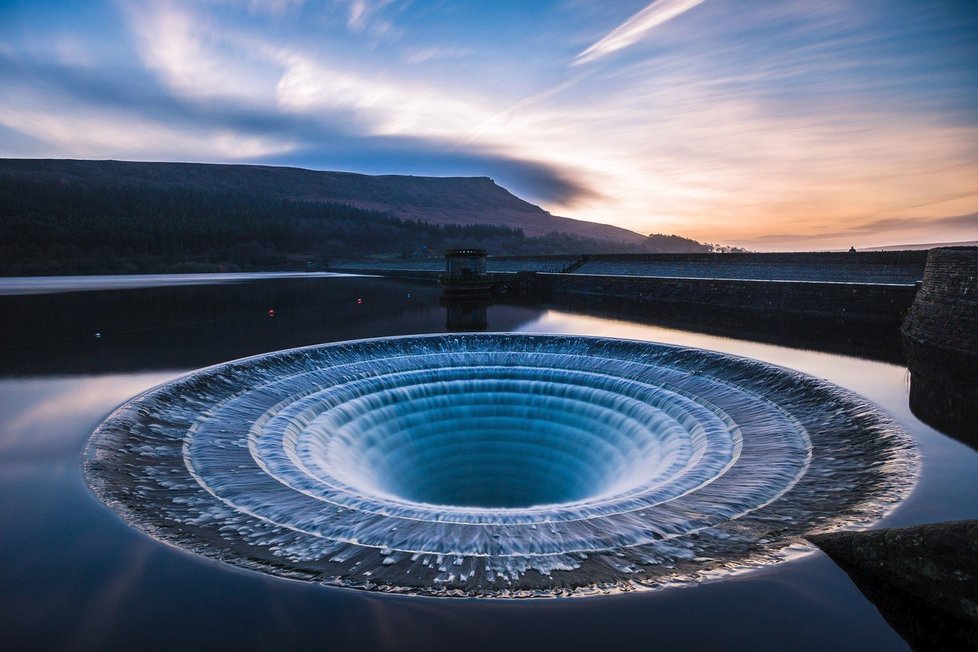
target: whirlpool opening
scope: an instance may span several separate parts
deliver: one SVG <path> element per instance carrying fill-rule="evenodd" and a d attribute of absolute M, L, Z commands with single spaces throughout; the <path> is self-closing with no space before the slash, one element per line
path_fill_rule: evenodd
<path fill-rule="evenodd" d="M 681 410 L 667 411 L 600 387 L 600 378 L 582 374 L 556 382 L 549 370 L 463 367 L 427 373 L 423 378 L 407 374 L 383 390 L 366 393 L 318 415 L 297 439 L 301 458 L 311 459 L 319 472 L 341 480 L 364 492 L 404 502 L 487 509 L 521 509 L 576 502 L 620 494 L 690 462 L 702 449 L 702 436 L 695 436 L 696 424 Z"/>
<path fill-rule="evenodd" d="M 336 343 L 272 353 L 199 370 L 134 398 L 98 426 L 86 449 L 86 477 L 97 494 L 128 521 L 160 539 L 221 561 L 280 576 L 343 587 L 411 594 L 492 597 L 546 597 L 661 588 L 739 572 L 784 559 L 808 533 L 873 524 L 903 499 L 916 479 L 916 452 L 911 438 L 870 403 L 822 380 L 756 361 L 653 343 L 601 338 L 501 334 L 414 336 Z"/>

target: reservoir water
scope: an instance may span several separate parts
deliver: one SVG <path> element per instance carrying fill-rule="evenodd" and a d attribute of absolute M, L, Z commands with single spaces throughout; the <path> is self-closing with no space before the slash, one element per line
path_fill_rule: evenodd
<path fill-rule="evenodd" d="M 906 649 L 906 645 L 844 574 L 820 552 L 806 553 L 788 561 L 686 587 L 574 599 L 508 600 L 419 598 L 325 587 L 242 569 L 162 543 L 131 526 L 104 505 L 87 486 L 82 471 L 83 450 L 93 430 L 122 403 L 141 392 L 205 366 L 270 351 L 359 338 L 445 332 L 447 315 L 434 287 L 371 278 L 327 277 L 310 279 L 251 279 L 245 282 L 62 292 L 1 296 L 0 427 L 0 646 L 4 649 L 180 649 L 322 647 L 333 649 L 648 649 Z M 917 421 L 907 407 L 908 371 L 898 364 L 718 336 L 543 307 L 495 305 L 485 315 L 488 330 L 613 337 L 699 348 L 758 360 L 826 380 L 871 401 L 915 441 L 920 467 L 914 491 L 879 523 L 892 526 L 978 516 L 978 454 Z M 370 493 L 439 490 L 415 481 L 403 487 L 366 486 Z M 574 485 L 543 487 L 561 500 L 573 498 Z M 531 499 L 515 494 L 493 498 L 474 496 L 475 503 L 498 499 L 512 504 Z M 613 471 L 627 476 L 628 465 L 610 466 Z M 411 498 L 432 503 L 432 493 Z M 614 492 L 603 484 L 593 492 Z"/>

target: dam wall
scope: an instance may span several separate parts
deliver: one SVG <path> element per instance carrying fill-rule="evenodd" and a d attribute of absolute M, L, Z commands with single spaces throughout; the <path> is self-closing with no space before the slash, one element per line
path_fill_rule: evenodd
<path fill-rule="evenodd" d="M 492 273 L 495 301 L 547 307 L 616 319 L 635 320 L 667 327 L 691 329 L 717 335 L 846 354 L 898 364 L 906 362 L 899 328 L 918 290 L 915 283 L 892 284 L 708 278 L 682 278 L 521 272 L 505 273 Z M 357 272 L 434 284 L 441 272 L 424 270 L 362 269 Z"/>
<path fill-rule="evenodd" d="M 601 254 L 578 256 L 488 257 L 486 270 L 494 276 L 497 290 L 514 290 L 513 294 L 540 301 L 590 300 L 596 304 L 668 308 L 709 308 L 735 312 L 810 318 L 831 319 L 885 325 L 897 332 L 912 303 L 927 260 L 927 251 L 899 251 L 891 252 L 858 252 L 630 254 Z M 444 269 L 444 261 L 426 260 L 350 261 L 334 266 L 332 271 L 389 276 L 410 280 L 435 282 Z M 574 269 L 569 273 L 559 273 L 557 269 Z"/>
<path fill-rule="evenodd" d="M 934 249 L 930 251 L 921 288 L 902 328 L 908 363 L 911 373 L 910 404 L 914 413 L 924 421 L 978 448 L 978 247 Z"/>
<path fill-rule="evenodd" d="M 605 302 L 629 302 L 664 308 L 679 306 L 709 310 L 721 309 L 739 312 L 754 312 L 787 316 L 825 318 L 899 326 L 912 302 L 917 289 L 914 284 L 849 283 L 742 279 L 676 278 L 573 274 L 535 274 L 533 292 L 555 299 L 589 297 Z"/>
<path fill-rule="evenodd" d="M 922 278 L 926 257 L 926 251 L 899 251 L 895 252 L 863 252 L 737 253 L 637 254 L 602 254 L 582 256 L 573 271 L 578 274 L 741 279 L 885 283 L 914 283 Z"/>
<path fill-rule="evenodd" d="M 907 314 L 917 291 L 917 285 L 910 283 L 889 284 L 877 283 L 641 276 L 544 273 L 493 273 L 497 286 L 525 298 L 558 302 L 591 299 L 595 306 L 605 303 L 715 309 L 804 317 L 829 318 L 888 325 L 898 328 Z M 426 270 L 391 269 L 361 269 L 357 273 L 436 283 L 441 272 Z"/>
<path fill-rule="evenodd" d="M 605 254 L 533 256 L 489 256 L 486 260 L 486 270 L 491 273 L 546 272 L 565 272 L 577 274 L 736 279 L 884 283 L 913 283 L 922 280 L 927 251 L 877 252 L 723 253 L 647 254 Z M 330 267 L 332 271 L 360 273 L 389 273 L 395 270 L 405 274 L 446 271 L 444 259 L 438 258 L 395 260 L 354 260 L 338 261 Z"/>

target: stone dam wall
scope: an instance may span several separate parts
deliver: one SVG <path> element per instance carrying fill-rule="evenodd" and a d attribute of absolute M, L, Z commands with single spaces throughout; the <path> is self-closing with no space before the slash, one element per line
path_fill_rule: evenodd
<path fill-rule="evenodd" d="M 922 279 L 926 256 L 926 251 L 900 251 L 896 252 L 862 252 L 854 254 L 843 252 L 781 253 L 689 254 L 598 254 L 578 257 L 573 272 L 578 274 L 741 279 L 889 283 L 912 283 Z M 520 263 L 521 259 L 491 259 L 491 264 L 500 269 Z M 557 271 L 571 264 L 565 259 L 557 268 L 545 267 L 535 271 Z"/>
<path fill-rule="evenodd" d="M 488 266 L 499 290 L 507 290 L 504 301 L 570 310 L 617 319 L 629 319 L 726 336 L 841 353 L 900 364 L 905 362 L 900 326 L 908 312 L 924 273 L 927 251 L 898 252 L 738 254 L 660 254 L 592 256 L 571 274 L 553 272 L 585 257 L 490 257 Z M 444 269 L 444 260 L 411 261 L 360 261 L 336 266 L 333 271 L 378 275 L 434 284 Z M 588 273 L 587 269 L 607 269 L 613 273 Z"/>
<path fill-rule="evenodd" d="M 561 272 L 568 269 L 575 274 L 737 279 L 883 283 L 913 283 L 922 280 L 927 251 L 898 251 L 894 252 L 862 252 L 855 254 L 831 252 L 804 253 L 684 254 L 608 254 L 544 256 L 489 256 L 486 269 L 491 273 L 542 272 Z M 397 260 L 359 260 L 339 261 L 331 267 L 335 271 L 363 272 L 383 270 L 387 272 L 397 270 L 403 274 L 444 271 L 445 263 L 442 258 Z"/>
<path fill-rule="evenodd" d="M 911 377 L 910 404 L 913 411 L 919 418 L 939 429 L 955 436 L 978 449 L 978 247 L 934 249 L 930 251 L 922 285 L 902 329 Z"/>
<path fill-rule="evenodd" d="M 683 278 L 541 273 L 493 273 L 494 280 L 520 296 L 545 301 L 579 301 L 586 298 L 593 299 L 596 303 L 639 304 L 662 307 L 681 306 L 686 308 L 721 309 L 740 312 L 756 312 L 789 316 L 828 318 L 887 325 L 898 328 L 907 314 L 917 291 L 915 284 L 889 284 L 727 279 Z M 437 283 L 440 272 L 420 270 L 364 269 L 358 273 Z"/>
<path fill-rule="evenodd" d="M 891 325 L 896 329 L 906 314 L 914 298 L 916 286 L 912 284 L 889 284 L 690 278 L 635 277 L 574 274 L 536 274 L 533 291 L 557 300 L 588 296 L 605 301 L 637 303 L 664 308 L 671 306 L 697 307 L 707 310 L 723 310 L 833 319 Z"/>
<path fill-rule="evenodd" d="M 917 288 L 915 284 L 843 283 L 617 276 L 523 272 L 493 274 L 496 290 L 493 301 L 554 308 L 615 319 L 637 320 L 666 327 L 690 329 L 711 334 L 852 355 L 904 365 L 905 359 L 899 327 L 910 306 Z M 441 272 L 422 270 L 361 269 L 359 273 L 372 274 L 435 285 Z M 490 318 L 489 329 L 495 328 Z"/>
<path fill-rule="evenodd" d="M 573 273 L 557 273 L 553 270 L 574 261 L 575 257 L 490 257 L 489 267 L 498 283 L 531 300 L 548 301 L 588 300 L 608 306 L 628 305 L 644 309 L 697 308 L 735 312 L 839 320 L 884 325 L 897 332 L 916 294 L 916 283 L 923 279 L 927 252 L 920 251 L 843 253 L 832 252 L 794 253 L 588 255 L 575 258 L 583 262 Z M 445 263 L 434 260 L 418 261 L 363 261 L 336 266 L 335 271 L 382 275 L 421 281 L 436 281 Z"/>

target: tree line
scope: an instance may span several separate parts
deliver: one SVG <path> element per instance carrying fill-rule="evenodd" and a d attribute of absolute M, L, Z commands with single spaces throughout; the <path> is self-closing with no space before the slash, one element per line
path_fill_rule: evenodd
<path fill-rule="evenodd" d="M 405 220 L 383 212 L 343 204 L 300 201 L 254 194 L 210 191 L 206 189 L 85 185 L 4 178 L 0 182 L 0 275 L 175 272 L 180 271 L 237 271 L 283 269 L 320 269 L 337 258 L 394 257 L 406 258 L 440 254 L 448 248 L 482 247 L 497 255 L 533 255 L 579 253 L 637 253 L 648 249 L 556 233 L 540 237 L 527 237 L 521 229 L 485 224 L 433 224 L 420 220 Z"/>

